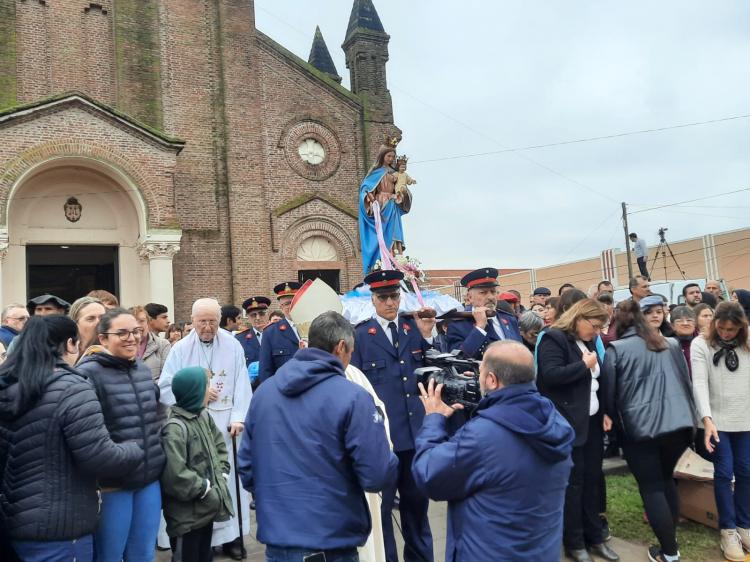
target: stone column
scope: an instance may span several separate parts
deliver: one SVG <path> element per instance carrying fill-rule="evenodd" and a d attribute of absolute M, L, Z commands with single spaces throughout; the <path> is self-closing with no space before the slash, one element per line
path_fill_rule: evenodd
<path fill-rule="evenodd" d="M 146 302 L 152 302 L 165 305 L 169 310 L 171 318 L 175 319 L 174 298 L 173 263 L 174 257 L 180 249 L 181 232 L 160 233 L 151 232 L 140 243 L 138 247 L 138 253 L 141 258 L 148 260 L 149 268 L 149 296 Z"/>

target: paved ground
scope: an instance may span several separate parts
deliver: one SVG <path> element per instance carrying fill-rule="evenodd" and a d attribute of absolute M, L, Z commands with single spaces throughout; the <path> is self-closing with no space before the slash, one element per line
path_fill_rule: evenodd
<path fill-rule="evenodd" d="M 430 511 L 430 519 L 434 542 L 435 561 L 440 562 L 444 561 L 446 529 L 446 503 L 442 502 L 438 503 L 432 501 Z M 621 562 L 646 562 L 648 558 L 646 552 L 646 547 L 621 540 L 614 537 L 609 545 L 621 556 Z M 264 562 L 264 547 L 255 540 L 256 529 L 255 525 L 254 512 L 251 512 L 251 533 L 246 539 L 246 546 L 248 553 L 247 562 Z M 170 552 L 160 552 L 157 558 L 157 562 L 170 562 Z M 688 561 L 683 562 L 721 562 L 721 557 L 714 560 Z M 216 556 L 215 560 L 220 561 L 230 560 L 228 558 Z M 746 559 L 750 562 L 750 554 Z M 401 544 L 399 540 L 399 549 L 401 549 Z M 568 560 L 566 557 L 560 560 Z"/>

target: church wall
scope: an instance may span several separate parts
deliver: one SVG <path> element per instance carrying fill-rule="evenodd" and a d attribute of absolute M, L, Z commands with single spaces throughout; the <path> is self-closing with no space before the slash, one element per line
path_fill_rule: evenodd
<path fill-rule="evenodd" d="M 325 85 L 268 48 L 260 50 L 262 95 L 263 152 L 266 156 L 264 187 L 268 210 L 274 210 L 294 199 L 306 194 L 319 193 L 356 213 L 360 181 L 366 172 L 362 142 L 361 107 L 337 94 Z M 287 218 L 283 215 L 274 221 L 274 249 L 270 254 L 270 264 L 266 286 L 270 288 L 276 283 L 287 279 L 296 280 L 299 267 L 295 260 L 281 255 L 278 248 L 284 236 Z M 320 178 L 310 179 L 315 175 L 307 172 L 298 152 L 299 143 L 309 135 L 313 135 L 327 147 L 327 160 L 320 165 L 328 169 Z M 312 215 L 335 217 L 350 239 L 355 241 L 357 257 L 359 253 L 357 221 L 324 203 L 318 202 L 309 209 Z M 356 268 L 348 267 L 342 272 L 341 287 L 352 286 L 360 275 Z M 315 217 L 310 215 L 310 228 L 314 228 Z M 335 245 L 340 247 L 343 242 L 337 241 Z M 336 163 L 329 168 L 329 162 Z"/>
<path fill-rule="evenodd" d="M 68 156 L 80 156 L 111 163 L 129 174 L 142 193 L 148 208 L 148 228 L 175 228 L 176 218 L 173 197 L 172 174 L 174 170 L 174 156 L 166 153 L 160 148 L 144 141 L 79 107 L 74 107 L 56 111 L 49 111 L 46 115 L 35 114 L 32 119 L 15 121 L 11 125 L 0 128 L 0 135 L 3 141 L 0 145 L 0 204 L 4 210 L 11 187 L 16 179 L 30 167 L 50 159 Z M 4 222 L 4 215 L 0 215 L 0 222 Z"/>

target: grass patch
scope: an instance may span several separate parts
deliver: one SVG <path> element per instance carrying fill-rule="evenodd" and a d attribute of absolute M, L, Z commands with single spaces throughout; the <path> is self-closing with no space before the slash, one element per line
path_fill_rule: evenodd
<path fill-rule="evenodd" d="M 658 544 L 650 526 L 644 519 L 643 515 L 644 511 L 643 506 L 634 477 L 630 474 L 624 475 L 612 475 L 607 477 L 608 518 L 611 532 L 616 537 L 646 545 Z M 678 526 L 677 535 L 681 558 L 695 562 L 723 561 L 719 548 L 719 535 L 718 531 L 690 521 L 685 521 Z"/>

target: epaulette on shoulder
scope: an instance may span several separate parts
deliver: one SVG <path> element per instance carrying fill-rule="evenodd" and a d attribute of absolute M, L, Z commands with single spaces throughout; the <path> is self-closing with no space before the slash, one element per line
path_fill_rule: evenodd
<path fill-rule="evenodd" d="M 372 318 L 368 318 L 368 319 L 363 320 L 358 323 L 354 326 L 355 329 L 360 327 L 364 325 L 372 320 Z"/>

